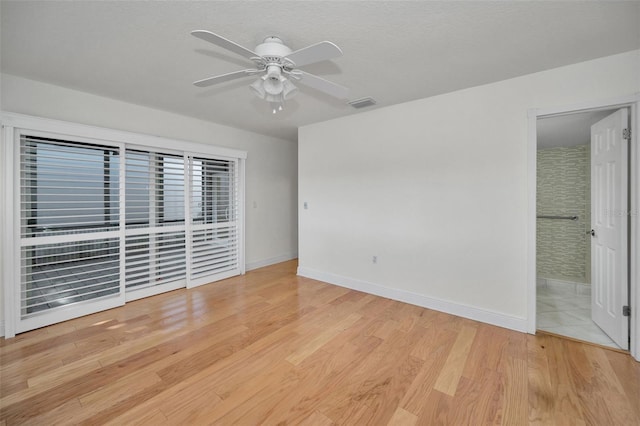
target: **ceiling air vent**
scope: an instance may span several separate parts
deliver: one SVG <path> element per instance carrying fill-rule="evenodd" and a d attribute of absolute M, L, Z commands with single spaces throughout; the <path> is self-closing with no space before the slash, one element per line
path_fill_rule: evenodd
<path fill-rule="evenodd" d="M 364 97 L 366 98 L 361 98 L 356 100 L 350 101 L 349 104 L 353 107 L 357 109 L 363 108 L 375 105 L 377 103 L 376 102 L 373 98 L 369 97 Z"/>

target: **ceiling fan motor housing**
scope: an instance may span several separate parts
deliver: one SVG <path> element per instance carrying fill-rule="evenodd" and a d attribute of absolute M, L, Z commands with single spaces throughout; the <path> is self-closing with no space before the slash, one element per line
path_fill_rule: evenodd
<path fill-rule="evenodd" d="M 264 39 L 263 43 L 259 45 L 255 48 L 255 52 L 266 61 L 267 64 L 275 64 L 282 65 L 282 59 L 292 52 L 290 48 L 283 44 L 282 40 L 277 37 L 272 36 Z"/>

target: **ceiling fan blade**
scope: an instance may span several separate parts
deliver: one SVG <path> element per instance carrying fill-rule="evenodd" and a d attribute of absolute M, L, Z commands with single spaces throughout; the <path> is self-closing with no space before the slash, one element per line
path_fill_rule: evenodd
<path fill-rule="evenodd" d="M 250 75 L 256 74 L 259 70 L 249 69 L 245 69 L 212 77 L 200 80 L 193 83 L 195 86 L 202 87 L 206 87 L 220 83 L 237 79 Z"/>
<path fill-rule="evenodd" d="M 326 60 L 342 56 L 342 52 L 340 48 L 332 42 L 327 41 L 323 41 L 295 51 L 285 57 L 290 60 L 298 67 Z"/>
<path fill-rule="evenodd" d="M 315 75 L 299 70 L 295 70 L 295 75 L 299 76 L 300 78 L 298 82 L 337 98 L 342 99 L 347 99 L 349 91 L 349 89 L 345 87 L 329 81 Z"/>
<path fill-rule="evenodd" d="M 191 32 L 192 35 L 196 37 L 211 43 L 235 53 L 248 59 L 251 59 L 255 57 L 259 57 L 258 54 L 238 44 L 212 32 L 204 30 L 196 30 Z"/>

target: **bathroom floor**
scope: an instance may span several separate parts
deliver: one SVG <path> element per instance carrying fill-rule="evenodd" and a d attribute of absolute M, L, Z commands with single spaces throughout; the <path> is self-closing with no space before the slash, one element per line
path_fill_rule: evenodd
<path fill-rule="evenodd" d="M 537 329 L 614 348 L 620 349 L 591 319 L 591 294 L 578 294 L 573 288 L 553 287 L 537 287 Z"/>

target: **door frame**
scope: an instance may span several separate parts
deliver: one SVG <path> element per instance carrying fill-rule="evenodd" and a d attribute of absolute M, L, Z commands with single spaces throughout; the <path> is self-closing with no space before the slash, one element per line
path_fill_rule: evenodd
<path fill-rule="evenodd" d="M 629 146 L 630 169 L 629 186 L 630 197 L 629 208 L 631 215 L 629 231 L 629 298 L 632 309 L 630 323 L 630 353 L 636 360 L 640 361 L 640 278 L 640 265 L 638 260 L 640 255 L 640 140 L 639 134 L 640 113 L 640 93 L 610 99 L 590 101 L 566 106 L 543 108 L 533 108 L 528 110 L 528 141 L 527 145 L 528 205 L 527 230 L 528 238 L 527 269 L 527 333 L 536 334 L 536 216 L 537 164 L 537 120 L 541 118 L 578 113 L 595 110 L 621 108 L 625 107 L 630 109 L 630 124 L 632 131 Z"/>

